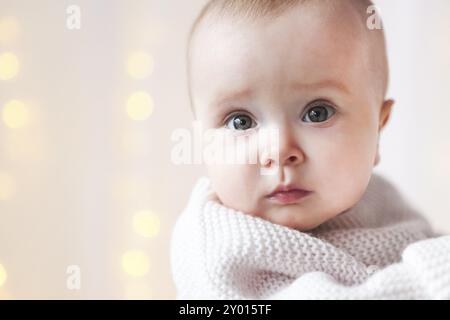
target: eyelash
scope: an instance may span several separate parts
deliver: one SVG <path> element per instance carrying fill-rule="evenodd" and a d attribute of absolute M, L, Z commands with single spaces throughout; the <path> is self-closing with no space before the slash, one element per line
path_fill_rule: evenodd
<path fill-rule="evenodd" d="M 309 123 L 320 123 L 320 124 L 328 122 L 334 115 L 337 111 L 337 109 L 330 103 L 326 101 L 321 100 L 317 100 L 307 105 L 306 110 L 303 115 L 302 117 L 302 121 L 308 115 L 309 111 L 313 109 L 315 107 L 324 107 L 328 110 L 331 109 L 331 115 L 329 115 L 329 118 L 324 121 L 320 122 L 306 122 Z"/>
<path fill-rule="evenodd" d="M 310 110 L 316 107 L 324 107 L 328 110 L 332 109 L 331 110 L 329 117 L 324 121 L 320 122 L 306 121 L 303 122 L 307 123 L 313 123 L 322 124 L 328 122 L 334 115 L 337 111 L 336 107 L 333 106 L 330 102 L 322 100 L 317 100 L 310 103 L 305 107 L 306 110 L 301 117 L 302 122 L 308 114 Z M 228 124 L 231 120 L 237 116 L 242 115 L 249 117 L 252 121 L 252 122 L 256 122 L 253 116 L 247 112 L 245 111 L 234 111 L 234 112 L 227 116 L 223 122 L 223 126 L 227 129 Z M 231 130 L 241 131 L 245 131 L 249 130 L 253 128 L 253 125 L 251 128 L 243 130 L 233 129 Z"/>
<path fill-rule="evenodd" d="M 256 122 L 254 119 L 254 117 L 252 115 L 245 111 L 234 111 L 234 112 L 227 116 L 224 121 L 223 124 L 224 127 L 227 128 L 228 124 L 231 120 L 237 116 L 241 116 L 243 115 L 248 117 L 253 121 L 251 122 Z M 249 130 L 253 128 L 253 124 L 252 127 L 248 129 L 244 130 L 233 129 L 229 128 L 228 129 L 239 131 L 245 131 Z"/>

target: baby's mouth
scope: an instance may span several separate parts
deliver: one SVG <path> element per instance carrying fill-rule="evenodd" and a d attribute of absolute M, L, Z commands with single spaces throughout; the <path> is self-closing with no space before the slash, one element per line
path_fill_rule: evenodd
<path fill-rule="evenodd" d="M 292 204 L 299 203 L 305 198 L 313 192 L 311 191 L 296 188 L 284 187 L 280 187 L 270 194 L 266 196 L 266 198 L 273 202 L 280 204 Z"/>

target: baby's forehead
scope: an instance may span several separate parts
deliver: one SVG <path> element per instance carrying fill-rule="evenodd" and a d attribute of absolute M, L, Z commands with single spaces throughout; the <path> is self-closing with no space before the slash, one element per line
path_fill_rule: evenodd
<path fill-rule="evenodd" d="M 277 17 L 268 17 L 258 20 L 238 19 L 233 17 L 209 15 L 200 26 L 196 33 L 190 58 L 193 65 L 192 73 L 197 72 L 202 65 L 206 68 L 212 67 L 206 62 L 209 58 L 216 64 L 221 63 L 229 65 L 228 72 L 244 72 L 254 64 L 259 59 L 267 59 L 267 61 L 292 61 L 291 67 L 286 69 L 286 73 L 294 73 L 301 69 L 308 73 L 311 69 L 316 75 L 324 72 L 339 71 L 339 67 L 344 71 L 350 66 L 367 64 L 367 69 L 376 72 L 376 76 L 372 78 L 379 82 L 384 96 L 387 74 L 387 67 L 384 60 L 384 40 L 382 36 L 370 33 L 365 24 L 365 11 L 344 3 L 350 4 L 354 1 L 342 1 L 343 5 L 318 5 L 319 1 L 311 1 L 310 4 L 302 4 L 292 8 Z M 233 60 L 238 60 L 239 64 L 235 64 L 233 70 Z"/>

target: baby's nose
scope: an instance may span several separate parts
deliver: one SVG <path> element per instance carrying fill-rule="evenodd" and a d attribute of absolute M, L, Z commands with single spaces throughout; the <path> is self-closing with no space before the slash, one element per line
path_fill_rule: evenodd
<path fill-rule="evenodd" d="M 284 162 L 284 165 L 295 165 L 299 163 L 300 161 L 299 156 L 292 154 L 294 155 L 290 155 Z"/>
<path fill-rule="evenodd" d="M 283 130 L 278 129 L 277 133 L 278 133 L 277 143 L 278 147 L 272 148 L 272 152 L 263 152 L 263 155 L 261 163 L 263 166 L 268 168 L 274 166 L 278 165 L 287 166 L 295 166 L 303 162 L 305 157 L 303 152 L 299 144 L 294 130 L 290 129 L 283 128 Z"/>
<path fill-rule="evenodd" d="M 280 164 L 284 166 L 295 166 L 299 164 L 303 161 L 304 158 L 303 153 L 298 145 L 294 142 L 295 143 L 290 143 L 286 142 L 285 144 L 280 144 L 279 154 Z"/>

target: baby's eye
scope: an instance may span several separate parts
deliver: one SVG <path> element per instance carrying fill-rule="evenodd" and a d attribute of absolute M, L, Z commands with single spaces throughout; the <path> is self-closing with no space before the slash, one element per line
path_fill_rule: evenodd
<path fill-rule="evenodd" d="M 244 114 L 235 114 L 231 116 L 225 121 L 225 124 L 228 129 L 237 130 L 242 130 L 242 131 L 250 129 L 256 126 L 256 122 L 248 115 Z"/>
<path fill-rule="evenodd" d="M 335 109 L 324 102 L 313 102 L 311 107 L 308 108 L 306 113 L 305 114 L 302 119 L 303 120 L 301 121 L 318 123 L 326 121 L 336 112 Z"/>

